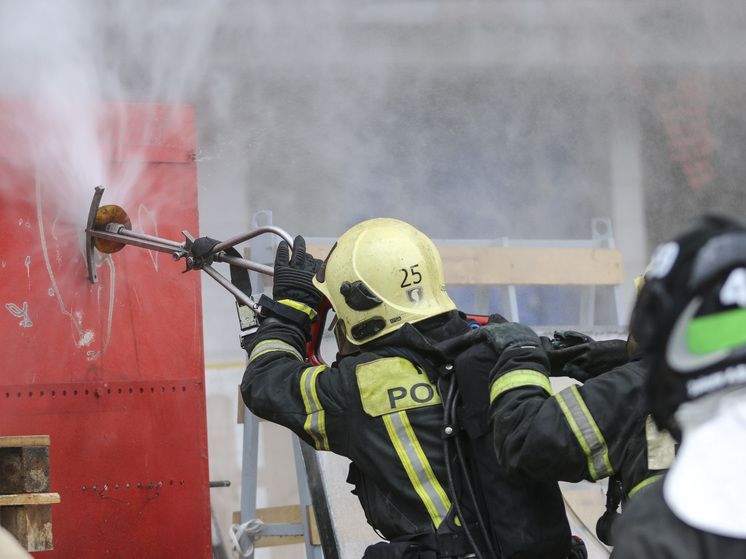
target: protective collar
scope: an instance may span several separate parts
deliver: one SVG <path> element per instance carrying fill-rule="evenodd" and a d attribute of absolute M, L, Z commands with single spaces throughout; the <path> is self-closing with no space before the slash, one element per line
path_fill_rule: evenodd
<path fill-rule="evenodd" d="M 687 409 L 682 409 L 684 417 L 676 416 L 683 429 L 681 445 L 674 464 L 665 479 L 663 490 L 665 501 L 674 514 L 685 523 L 699 530 L 732 538 L 746 539 L 746 444 L 746 390 L 741 387 L 722 396 L 713 394 L 696 409 L 691 408 L 687 418 Z M 704 399 L 685 404 L 682 408 L 699 402 Z"/>

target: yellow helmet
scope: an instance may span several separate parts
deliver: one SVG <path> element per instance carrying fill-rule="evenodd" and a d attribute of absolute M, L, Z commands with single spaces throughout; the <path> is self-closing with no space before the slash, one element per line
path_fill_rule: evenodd
<path fill-rule="evenodd" d="M 360 345 L 396 330 L 406 323 L 414 323 L 457 308 L 446 292 L 441 256 L 432 241 L 420 231 L 405 222 L 388 218 L 378 218 L 363 222 L 351 228 L 340 237 L 313 280 L 314 285 L 329 299 L 346 338 L 353 344 Z"/>

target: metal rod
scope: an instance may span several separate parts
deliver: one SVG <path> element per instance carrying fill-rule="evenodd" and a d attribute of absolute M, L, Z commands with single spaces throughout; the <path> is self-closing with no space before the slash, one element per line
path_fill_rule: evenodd
<path fill-rule="evenodd" d="M 284 240 L 292 247 L 293 243 L 293 239 L 287 232 L 280 228 L 272 226 L 264 226 L 225 241 L 220 243 L 214 247 L 208 255 L 212 255 L 225 249 L 236 245 L 265 233 L 273 233 L 279 236 Z"/>
<path fill-rule="evenodd" d="M 100 203 L 104 190 L 103 186 L 96 186 L 94 190 L 94 194 L 90 208 L 85 231 L 86 233 L 86 263 L 88 268 L 89 274 L 88 278 L 91 283 L 97 283 L 97 277 L 94 260 L 94 242 L 90 233 L 94 225 Z"/>
<path fill-rule="evenodd" d="M 214 255 L 214 261 L 219 262 L 223 262 L 240 267 L 255 271 L 266 275 L 273 276 L 274 274 L 274 269 L 273 267 L 251 261 L 241 258 L 230 256 L 224 253 L 219 253 Z"/>
<path fill-rule="evenodd" d="M 257 303 L 235 286 L 218 272 L 208 265 L 203 267 L 202 270 L 233 294 L 236 298 L 246 305 L 256 314 L 259 312 L 259 307 Z"/>
<path fill-rule="evenodd" d="M 107 231 L 121 235 L 130 238 L 139 240 L 145 242 L 151 242 L 157 245 L 167 246 L 174 250 L 183 250 L 185 247 L 185 243 L 180 243 L 166 239 L 156 237 L 143 233 L 138 233 L 128 229 L 121 224 L 113 223 L 109 223 L 106 227 Z M 95 230 L 93 234 L 98 233 Z"/>
<path fill-rule="evenodd" d="M 168 240 L 137 233 L 127 230 L 122 224 L 109 223 L 104 230 L 87 230 L 88 236 L 121 243 L 127 245 L 131 245 L 152 250 L 173 254 L 175 252 L 184 250 L 185 245 Z"/>

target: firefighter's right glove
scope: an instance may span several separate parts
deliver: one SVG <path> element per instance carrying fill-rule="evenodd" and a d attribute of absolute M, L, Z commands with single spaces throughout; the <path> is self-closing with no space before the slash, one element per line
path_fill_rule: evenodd
<path fill-rule="evenodd" d="M 596 341 L 591 337 L 581 333 L 572 331 L 556 331 L 552 340 L 542 336 L 541 341 L 549 359 L 551 375 L 569 377 L 584 382 L 624 364 L 629 360 L 626 341 L 621 339 Z"/>
<path fill-rule="evenodd" d="M 313 309 L 317 307 L 323 299 L 323 294 L 313 285 L 312 280 L 323 262 L 307 253 L 305 239 L 299 235 L 294 240 L 292 255 L 290 257 L 288 243 L 284 240 L 279 243 L 276 253 L 274 268 L 273 299 L 277 301 L 284 300 L 292 300 L 303 304 Z"/>

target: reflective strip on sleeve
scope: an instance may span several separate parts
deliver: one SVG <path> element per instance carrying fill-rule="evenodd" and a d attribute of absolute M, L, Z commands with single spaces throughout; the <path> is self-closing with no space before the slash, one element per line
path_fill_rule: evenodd
<path fill-rule="evenodd" d="M 537 371 L 526 369 L 518 369 L 505 374 L 494 381 L 491 386 L 490 391 L 490 402 L 494 401 L 498 396 L 505 392 L 514 388 L 525 386 L 537 386 L 543 389 L 550 395 L 552 394 L 551 384 L 547 376 Z"/>
<path fill-rule="evenodd" d="M 410 423 L 406 410 L 382 416 L 391 440 L 415 490 L 426 507 L 436 529 L 446 516 L 451 506 L 450 500 L 434 473 L 425 455 Z"/>
<path fill-rule="evenodd" d="M 659 474 L 650 477 L 637 484 L 628 494 L 627 497 L 630 498 L 637 492 L 641 489 L 663 478 L 665 474 Z"/>
<path fill-rule="evenodd" d="M 304 313 L 312 320 L 314 320 L 318 317 L 318 313 L 312 308 L 302 303 L 295 301 L 287 299 L 277 300 L 276 302 L 292 308 Z"/>
<path fill-rule="evenodd" d="M 316 389 L 316 381 L 319 373 L 326 369 L 326 365 L 315 367 L 309 367 L 303 374 L 300 381 L 303 398 L 307 416 L 304 426 L 304 430 L 314 439 L 316 450 L 329 450 L 329 442 L 326 434 L 325 421 L 325 412 L 321 405 Z"/>
<path fill-rule="evenodd" d="M 294 347 L 287 343 L 279 340 L 268 340 L 258 343 L 253 349 L 249 358 L 249 364 L 258 356 L 271 352 L 277 351 L 289 353 L 295 356 L 298 360 L 302 361 L 304 360 L 302 356 Z"/>
<path fill-rule="evenodd" d="M 609 460 L 607 444 L 592 415 L 589 411 L 576 386 L 572 385 L 558 393 L 555 397 L 580 445 L 583 449 L 588 459 L 588 469 L 594 481 L 610 476 L 614 473 Z"/>

